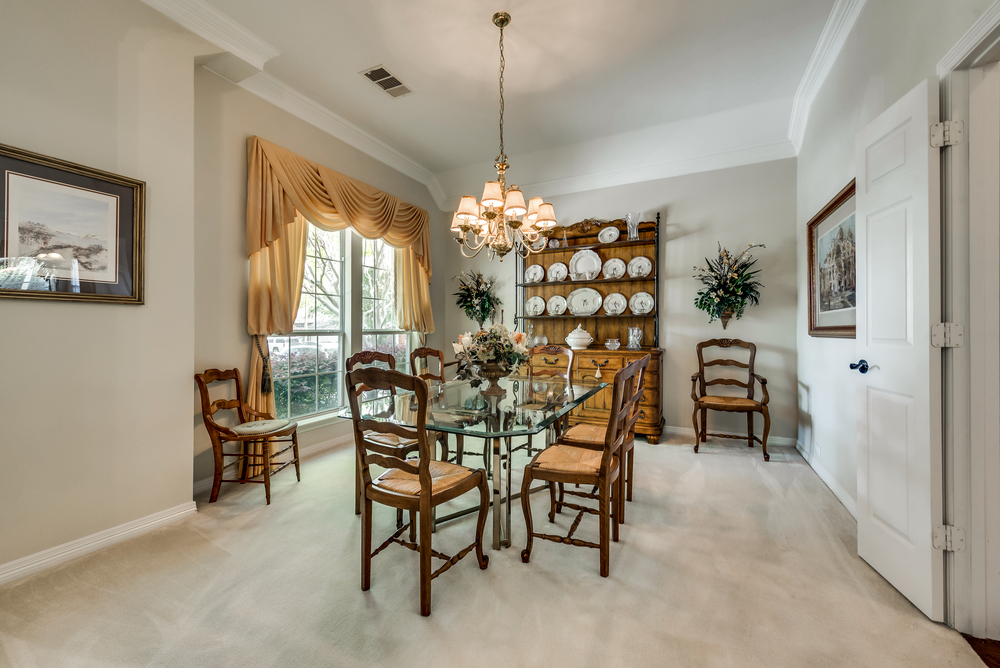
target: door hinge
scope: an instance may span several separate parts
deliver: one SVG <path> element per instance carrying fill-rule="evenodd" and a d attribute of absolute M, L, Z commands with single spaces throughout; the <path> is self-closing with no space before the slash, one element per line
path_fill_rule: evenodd
<path fill-rule="evenodd" d="M 940 147 L 951 146 L 959 144 L 964 140 L 964 122 L 960 120 L 955 121 L 946 121 L 935 123 L 930 126 L 930 143 L 932 147 Z"/>
<path fill-rule="evenodd" d="M 937 323 L 932 325 L 931 342 L 933 347 L 946 348 L 955 348 L 963 346 L 965 341 L 965 329 L 963 323 Z"/>
<path fill-rule="evenodd" d="M 954 552 L 963 552 L 966 548 L 966 537 L 964 528 L 948 525 L 938 525 L 933 529 L 932 536 L 932 544 L 935 549 Z"/>

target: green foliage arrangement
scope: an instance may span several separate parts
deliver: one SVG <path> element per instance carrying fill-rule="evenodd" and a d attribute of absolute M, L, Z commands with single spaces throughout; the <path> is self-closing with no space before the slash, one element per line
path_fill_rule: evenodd
<path fill-rule="evenodd" d="M 495 279 L 486 279 L 481 272 L 467 271 L 453 277 L 459 279 L 460 286 L 459 291 L 454 294 L 457 298 L 457 305 L 462 308 L 467 316 L 477 323 L 481 331 L 486 320 L 494 321 L 494 317 L 498 306 L 502 304 L 501 300 L 494 294 L 493 290 Z"/>
<path fill-rule="evenodd" d="M 698 293 L 694 302 L 695 306 L 710 315 L 710 323 L 722 318 L 723 314 L 731 311 L 737 320 L 742 317 L 747 305 L 758 306 L 762 284 L 754 278 L 760 270 L 752 270 L 757 261 L 748 253 L 754 248 L 765 248 L 764 244 L 750 244 L 740 255 L 732 256 L 720 243 L 718 247 L 718 257 L 713 260 L 706 259 L 706 267 L 694 267 L 695 273 L 694 278 L 698 279 L 704 286 Z"/>

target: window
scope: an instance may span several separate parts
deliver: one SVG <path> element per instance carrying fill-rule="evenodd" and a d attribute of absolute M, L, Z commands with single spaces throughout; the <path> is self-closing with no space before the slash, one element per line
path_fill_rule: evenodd
<path fill-rule="evenodd" d="M 295 418 L 339 408 L 343 402 L 343 381 L 341 376 L 344 334 L 344 231 L 328 232 L 309 225 L 302 292 L 293 332 L 290 336 L 268 336 L 271 358 L 277 418 Z"/>
<path fill-rule="evenodd" d="M 389 353 L 395 358 L 397 371 L 408 373 L 408 335 L 398 328 L 395 310 L 395 290 L 394 249 L 380 240 L 363 239 L 362 259 L 362 349 Z M 389 391 L 366 392 L 361 403 L 376 403 L 376 410 L 389 408 Z"/>

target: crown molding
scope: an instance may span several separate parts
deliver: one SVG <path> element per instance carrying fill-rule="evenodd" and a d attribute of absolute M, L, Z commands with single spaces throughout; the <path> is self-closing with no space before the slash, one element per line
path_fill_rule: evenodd
<path fill-rule="evenodd" d="M 835 62 L 867 1 L 865 0 L 836 0 L 795 95 L 788 131 L 788 137 L 794 147 L 795 155 L 799 153 L 803 142 L 811 107 L 824 82 Z"/>
<path fill-rule="evenodd" d="M 267 61 L 279 55 L 280 51 L 244 27 L 203 0 L 142 0 L 143 3 L 158 11 L 199 36 L 245 61 L 261 71 Z"/>
<path fill-rule="evenodd" d="M 423 184 L 427 187 L 438 206 L 442 207 L 446 197 L 444 191 L 434 174 L 428 169 L 332 111 L 269 74 L 261 72 L 238 83 L 237 85 L 291 114 L 350 145 L 355 148 Z"/>
<path fill-rule="evenodd" d="M 948 52 L 937 65 L 937 76 L 943 77 L 952 71 L 966 67 L 975 67 L 979 65 L 981 57 L 995 51 L 1000 43 L 1000 0 L 998 0 L 988 7 L 984 12 L 963 36 Z"/>

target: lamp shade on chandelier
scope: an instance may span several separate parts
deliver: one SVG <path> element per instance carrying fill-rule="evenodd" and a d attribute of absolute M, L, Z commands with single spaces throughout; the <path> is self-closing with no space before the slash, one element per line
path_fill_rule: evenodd
<path fill-rule="evenodd" d="M 493 22 L 500 30 L 500 73 L 499 78 L 500 100 L 500 134 L 499 153 L 495 160 L 498 180 L 486 182 L 480 201 L 471 195 L 463 196 L 449 228 L 458 235 L 456 239 L 466 257 L 475 257 L 485 248 L 490 260 L 497 256 L 501 259 L 512 250 L 523 258 L 545 248 L 545 239 L 551 235 L 556 225 L 554 208 L 539 197 L 530 198 L 527 203 L 521 190 L 515 185 L 506 186 L 505 172 L 509 166 L 504 150 L 503 123 L 504 106 L 503 89 L 504 55 L 503 50 L 503 31 L 512 19 L 506 12 L 498 12 L 493 17 Z"/>

